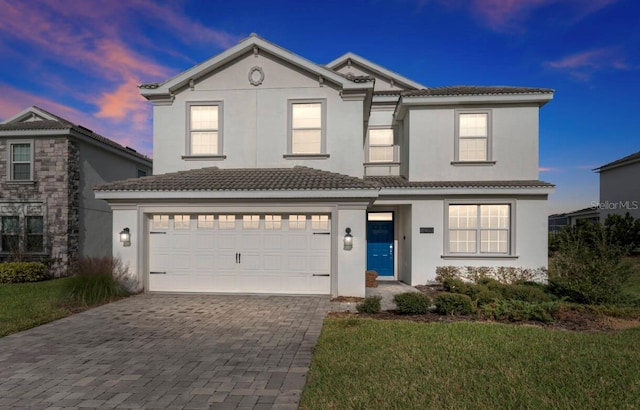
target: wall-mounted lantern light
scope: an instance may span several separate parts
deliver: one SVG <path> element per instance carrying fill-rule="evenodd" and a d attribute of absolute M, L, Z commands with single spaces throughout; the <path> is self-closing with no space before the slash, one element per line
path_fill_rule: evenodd
<path fill-rule="evenodd" d="M 121 242 L 123 246 L 127 247 L 131 245 L 131 237 L 130 230 L 127 226 L 119 233 L 120 241 Z"/>
<path fill-rule="evenodd" d="M 351 234 L 351 230 L 348 226 L 345 231 L 346 233 L 344 237 L 344 250 L 348 251 L 352 249 L 353 245 L 353 237 Z"/>

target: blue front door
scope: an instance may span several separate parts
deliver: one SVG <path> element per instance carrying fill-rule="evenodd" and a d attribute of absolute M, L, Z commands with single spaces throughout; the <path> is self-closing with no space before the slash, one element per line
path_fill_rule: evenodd
<path fill-rule="evenodd" d="M 394 227 L 392 217 L 393 213 L 379 213 L 381 218 L 372 218 L 371 215 L 376 215 L 376 213 L 370 213 L 367 222 L 367 269 L 376 271 L 380 277 L 394 277 Z M 389 215 L 388 220 L 375 220 L 382 219 L 383 215 Z"/>

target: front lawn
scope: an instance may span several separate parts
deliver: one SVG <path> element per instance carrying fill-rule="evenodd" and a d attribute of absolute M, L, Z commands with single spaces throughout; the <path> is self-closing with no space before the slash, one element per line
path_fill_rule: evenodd
<path fill-rule="evenodd" d="M 69 315 L 73 312 L 61 299 L 63 286 L 70 278 L 59 279 L 32 283 L 4 284 L 0 285 L 0 337 L 37 326 Z"/>
<path fill-rule="evenodd" d="M 352 318 L 329 318 L 325 322 L 315 353 L 301 403 L 302 409 L 373 408 L 423 409 L 462 408 L 634 408 L 640 401 L 640 328 L 611 333 L 581 333 L 501 324 L 460 322 L 443 324 L 432 324 Z"/>

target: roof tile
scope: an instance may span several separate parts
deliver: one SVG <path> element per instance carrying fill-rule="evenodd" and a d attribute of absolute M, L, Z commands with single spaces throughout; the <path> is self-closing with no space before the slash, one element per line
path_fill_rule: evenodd
<path fill-rule="evenodd" d="M 428 189 L 449 188 L 541 188 L 545 188 L 554 187 L 554 185 L 540 180 L 509 180 L 487 181 L 409 181 L 405 178 L 401 176 L 372 176 L 364 178 L 367 181 L 374 182 L 383 188 L 424 188 Z"/>

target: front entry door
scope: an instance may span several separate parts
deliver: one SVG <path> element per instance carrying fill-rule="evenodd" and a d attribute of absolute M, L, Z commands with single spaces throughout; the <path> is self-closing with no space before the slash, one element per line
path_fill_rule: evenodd
<path fill-rule="evenodd" d="M 367 269 L 376 271 L 380 277 L 394 278 L 394 225 L 392 212 L 370 212 L 367 217 Z"/>

